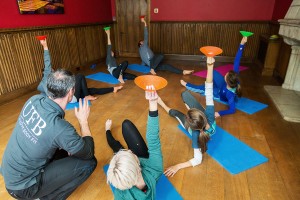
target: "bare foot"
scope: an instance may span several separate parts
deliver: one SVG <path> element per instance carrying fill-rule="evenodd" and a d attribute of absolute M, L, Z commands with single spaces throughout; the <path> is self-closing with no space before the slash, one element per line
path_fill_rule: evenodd
<path fill-rule="evenodd" d="M 97 99 L 99 97 L 95 97 L 91 95 L 89 95 L 84 97 L 86 98 L 84 99 L 92 101 Z"/>
<path fill-rule="evenodd" d="M 115 88 L 114 86 L 114 91 L 112 92 L 117 93 L 118 91 L 118 90 L 122 89 L 123 86 L 116 86 Z"/>
<path fill-rule="evenodd" d="M 153 75 L 156 75 L 156 73 L 154 69 L 150 69 L 150 73 Z"/>
<path fill-rule="evenodd" d="M 190 110 L 190 108 L 186 103 L 185 105 L 188 110 Z"/>
<path fill-rule="evenodd" d="M 124 78 L 120 78 L 117 80 L 121 83 L 125 83 L 126 82 L 122 79 Z"/>
<path fill-rule="evenodd" d="M 181 85 L 185 87 L 186 87 L 187 82 L 183 81 L 185 80 L 180 80 Z"/>
<path fill-rule="evenodd" d="M 183 75 L 188 75 L 193 73 L 195 71 L 193 70 L 183 70 Z"/>

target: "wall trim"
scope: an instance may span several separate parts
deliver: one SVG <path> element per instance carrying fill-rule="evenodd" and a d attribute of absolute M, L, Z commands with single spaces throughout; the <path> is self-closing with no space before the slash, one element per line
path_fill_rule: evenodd
<path fill-rule="evenodd" d="M 165 60 L 180 60 L 185 61 L 183 60 L 192 61 L 196 61 L 205 62 L 206 60 L 206 56 L 202 55 L 187 55 L 169 54 L 165 54 L 164 56 Z M 215 56 L 215 59 L 219 62 L 234 62 L 234 57 L 224 56 Z M 254 59 L 242 57 L 241 60 L 241 62 L 246 63 L 252 63 Z"/>
<path fill-rule="evenodd" d="M 103 25 L 107 25 L 115 23 L 116 22 L 110 21 L 106 22 L 91 23 L 73 24 L 58 25 L 50 26 L 43 26 L 25 27 L 12 28 L 6 29 L 0 29 L 0 33 L 9 33 L 16 32 L 31 31 L 44 30 L 48 30 L 62 28 L 70 28 L 75 27 L 92 26 Z"/>

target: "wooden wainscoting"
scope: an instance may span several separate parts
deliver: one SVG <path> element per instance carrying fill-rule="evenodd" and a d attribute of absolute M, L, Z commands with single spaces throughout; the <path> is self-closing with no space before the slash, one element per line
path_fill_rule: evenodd
<path fill-rule="evenodd" d="M 35 27 L 35 28 L 0 30 L 0 104 L 28 92 L 29 88 L 34 88 L 41 79 L 44 66 L 43 61 L 43 50 L 35 36 L 40 35 L 47 35 L 47 41 L 51 55 L 52 65 L 53 69 L 60 68 L 65 68 L 73 71 L 76 68 L 98 62 L 106 57 L 106 35 L 102 28 L 108 24 L 87 24 L 83 25 L 58 26 L 54 27 Z M 114 42 L 114 35 L 112 30 L 112 38 Z"/>
<path fill-rule="evenodd" d="M 223 53 L 220 55 L 227 57 L 234 57 L 242 37 L 239 31 L 242 30 L 250 31 L 254 33 L 254 35 L 250 37 L 243 55 L 244 57 L 252 59 L 256 58 L 259 46 L 259 36 L 262 34 L 270 34 L 270 25 L 269 21 L 264 21 L 262 22 L 151 22 L 150 31 L 151 31 L 150 38 L 151 47 L 154 52 L 161 52 L 165 54 L 192 55 L 200 55 L 199 48 L 203 46 L 217 46 L 223 49 Z"/>

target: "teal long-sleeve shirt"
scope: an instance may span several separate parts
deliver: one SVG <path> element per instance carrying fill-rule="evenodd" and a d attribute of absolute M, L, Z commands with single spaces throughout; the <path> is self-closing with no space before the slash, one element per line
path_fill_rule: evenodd
<path fill-rule="evenodd" d="M 130 200 L 135 200 L 133 199 L 142 200 L 151 200 L 155 199 L 156 193 L 156 184 L 163 172 L 163 161 L 160 141 L 159 134 L 159 120 L 158 116 L 156 117 L 152 117 L 148 116 L 146 138 L 148 145 L 149 159 L 143 158 L 139 158 L 142 170 L 142 175 L 146 184 L 148 188 L 146 192 L 142 191 L 135 186 L 130 189 L 126 190 L 121 190 L 115 189 L 114 194 L 114 199 L 119 200 L 119 199 Z"/>

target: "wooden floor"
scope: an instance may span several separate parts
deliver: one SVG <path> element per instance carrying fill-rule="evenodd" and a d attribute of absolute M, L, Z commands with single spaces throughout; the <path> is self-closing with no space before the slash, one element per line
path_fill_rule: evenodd
<path fill-rule="evenodd" d="M 256 200 L 275 199 L 300 200 L 300 124 L 284 121 L 263 89 L 263 85 L 280 85 L 274 78 L 260 77 L 260 70 L 254 65 L 249 65 L 249 70 L 241 72 L 241 81 L 244 96 L 269 105 L 269 107 L 255 114 L 251 115 L 238 111 L 233 115 L 223 117 L 217 120 L 218 125 L 270 159 L 268 162 L 236 175 L 232 175 L 206 154 L 201 165 L 194 168 L 185 169 L 178 172 L 174 177 L 169 179 L 185 200 L 202 199 L 220 200 L 224 199 L 231 200 L 249 199 Z M 95 142 L 95 148 L 98 165 L 95 171 L 88 180 L 73 193 L 69 200 L 102 200 L 113 199 L 112 193 L 108 185 L 102 167 L 107 164 L 112 156 L 112 152 L 106 142 L 104 126 L 107 118 L 112 119 L 113 123 L 112 131 L 116 138 L 124 142 L 121 136 L 121 122 L 127 118 L 134 122 L 144 137 L 147 114 L 147 102 L 144 98 L 144 92 L 131 81 L 126 81 L 123 89 L 116 94 L 112 93 L 100 96 L 96 101 L 92 102 L 91 112 L 89 122 Z M 193 154 L 190 140 L 177 129 L 177 121 L 167 115 L 163 109 L 159 108 L 160 124 L 160 132 L 165 168 L 169 166 L 192 158 Z M 7 104 L 0 106 L 0 164 L 3 153 L 20 111 L 25 101 L 35 92 L 19 98 Z M 158 75 L 162 76 L 168 80 L 168 86 L 158 93 L 169 106 L 185 112 L 186 110 L 180 98 L 180 93 L 185 90 L 178 81 L 182 79 L 198 84 L 203 83 L 204 79 L 192 75 L 186 76 L 174 74 L 167 72 L 159 72 Z M 171 64 L 183 69 L 193 69 L 197 71 L 204 69 L 204 63 L 188 61 L 172 61 Z M 6 192 L 2 176 L 0 176 L 0 200 L 12 199 Z M 66 111 L 66 117 L 78 130 L 79 126 L 73 111 Z M 104 64 L 99 64 L 94 70 L 88 69 L 85 74 L 93 73 L 106 70 Z M 109 86 L 104 83 L 88 80 L 90 86 L 100 87 Z M 216 110 L 224 109 L 224 105 L 215 102 Z M 203 104 L 203 97 L 195 95 Z M 140 61 L 136 60 L 129 60 L 136 63 Z M 223 64 L 217 63 L 216 66 Z"/>

